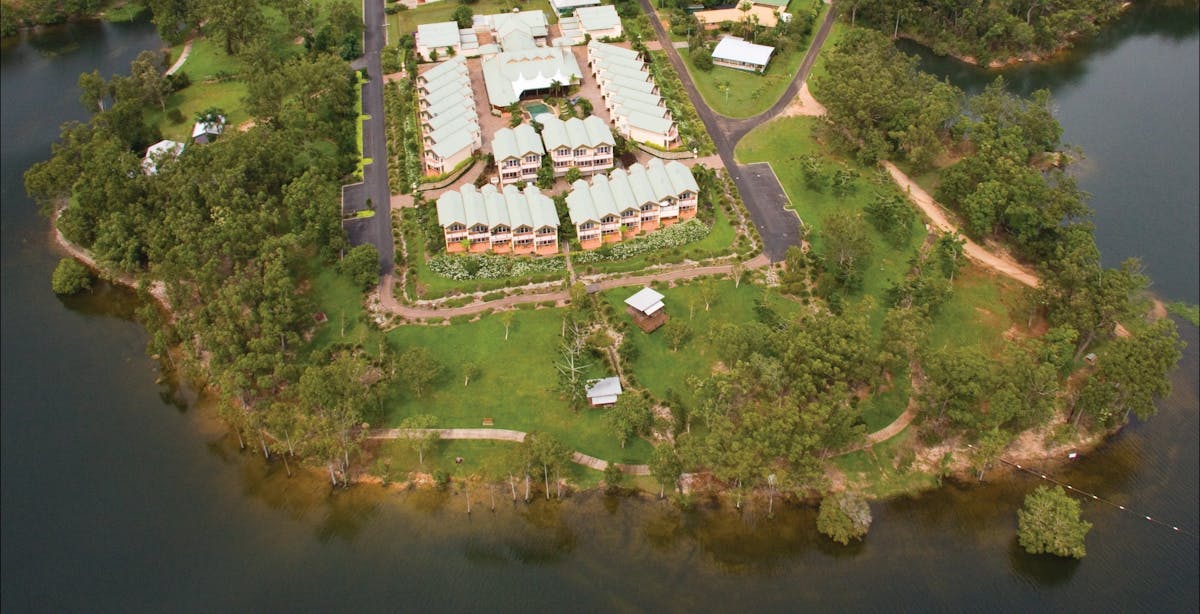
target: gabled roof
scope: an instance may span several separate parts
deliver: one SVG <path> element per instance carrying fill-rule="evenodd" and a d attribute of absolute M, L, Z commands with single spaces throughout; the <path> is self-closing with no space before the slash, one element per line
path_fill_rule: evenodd
<path fill-rule="evenodd" d="M 769 62 L 771 56 L 774 51 L 774 47 L 754 44 L 733 36 L 726 36 L 720 40 L 712 52 L 713 60 L 725 60 L 764 66 Z"/>
<path fill-rule="evenodd" d="M 699 192 L 690 169 L 675 160 L 665 164 L 660 159 L 654 158 L 646 165 L 634 164 L 627 170 L 614 170 L 608 177 L 597 175 L 593 177 L 591 186 L 583 178 L 575 182 L 566 198 L 571 221 L 576 225 L 588 221 L 598 222 L 606 215 L 619 215 L 630 208 L 639 209 L 644 204 L 658 204 L 667 197 L 675 197 L 686 191 Z"/>
<path fill-rule="evenodd" d="M 218 116 L 216 121 L 207 122 L 203 121 L 197 121 L 194 125 L 192 135 L 192 139 L 204 135 L 211 135 L 216 136 L 222 134 L 226 120 L 224 116 Z"/>
<path fill-rule="evenodd" d="M 541 154 L 545 153 L 541 140 L 534 129 L 528 124 L 522 124 L 513 129 L 503 127 L 494 134 L 492 145 L 494 158 L 497 162 L 510 158 L 521 158 L 531 153 Z"/>
<path fill-rule="evenodd" d="M 667 134 L 675 122 L 669 119 L 639 111 L 629 113 L 625 116 L 625 120 L 628 125 L 646 131 L 658 134 Z"/>
<path fill-rule="evenodd" d="M 545 13 L 539 9 L 534 11 L 523 11 L 475 16 L 473 21 L 475 25 L 485 25 L 499 33 L 510 32 L 515 28 L 519 28 L 525 31 L 532 37 L 546 37 L 548 33 L 548 22 Z"/>
<path fill-rule="evenodd" d="M 460 56 L 456 56 L 446 60 L 423 72 L 419 73 L 418 79 L 428 82 L 450 74 L 459 73 L 466 76 L 468 72 L 464 59 Z"/>
<path fill-rule="evenodd" d="M 416 42 L 421 46 L 427 48 L 444 47 L 452 47 L 460 44 L 459 28 L 456 22 L 452 21 L 418 25 Z"/>
<path fill-rule="evenodd" d="M 548 226 L 557 229 L 558 220 L 553 201 L 531 185 L 520 191 L 513 185 L 506 186 L 502 192 L 489 184 L 478 190 L 472 184 L 466 184 L 458 191 L 446 191 L 437 201 L 438 224 L 445 227 L 457 222 L 470 227 L 480 223 L 491 229 L 501 224 L 513 229 L 526 224 L 534 229 Z"/>
<path fill-rule="evenodd" d="M 578 18 L 583 30 L 588 32 L 602 30 L 606 30 L 621 26 L 621 22 L 614 6 L 609 5 L 576 8 L 574 15 Z"/>
<path fill-rule="evenodd" d="M 589 380 L 586 385 L 585 389 L 587 398 L 595 400 L 599 402 L 616 402 L 616 396 L 622 394 L 622 388 L 618 377 L 608 377 L 608 378 Z"/>
<path fill-rule="evenodd" d="M 462 114 L 443 114 L 432 118 L 424 123 L 427 128 L 425 136 L 429 138 L 434 142 L 439 142 L 449 135 L 460 130 L 466 130 L 473 135 L 480 134 L 480 128 L 474 116 Z"/>
<path fill-rule="evenodd" d="M 442 114 L 474 113 L 475 104 L 472 98 L 467 96 L 459 95 L 458 96 L 448 97 L 428 106 L 423 112 L 433 116 L 444 115 Z"/>
<path fill-rule="evenodd" d="M 432 145 L 428 149 L 437 155 L 442 158 L 448 158 L 460 152 L 464 149 L 474 147 L 474 136 L 469 130 L 464 128 L 450 134 L 441 137 Z"/>
<path fill-rule="evenodd" d="M 648 287 L 645 287 L 625 300 L 624 303 L 639 311 L 648 315 L 656 312 L 664 307 L 663 303 L 664 295 Z"/>
<path fill-rule="evenodd" d="M 575 8 L 583 6 L 590 6 L 599 4 L 601 0 L 550 0 L 552 7 L 556 10 L 562 12 Z"/>
<path fill-rule="evenodd" d="M 611 57 L 616 57 L 637 58 L 639 55 L 637 51 L 611 44 L 594 40 L 588 43 L 588 50 L 594 58 Z"/>
<path fill-rule="evenodd" d="M 185 144 L 170 140 L 162 140 L 150 146 L 145 155 L 142 164 L 143 170 L 148 174 L 156 174 L 157 170 L 157 164 L 161 161 L 169 157 L 173 158 L 181 154 L 185 147 Z"/>
<path fill-rule="evenodd" d="M 539 115 L 535 120 L 543 125 L 542 138 L 548 151 L 562 147 L 576 148 L 581 147 L 594 148 L 602 144 L 615 145 L 615 140 L 610 130 L 605 122 L 594 115 L 584 119 L 572 118 L 564 121 L 548 113 Z"/>
<path fill-rule="evenodd" d="M 574 55 L 569 49 L 554 47 L 538 47 L 516 51 L 505 51 L 483 59 L 481 63 L 490 104 L 497 107 L 505 107 L 519 100 L 522 93 L 529 90 L 549 88 L 554 81 L 567 85 L 583 77 Z"/>

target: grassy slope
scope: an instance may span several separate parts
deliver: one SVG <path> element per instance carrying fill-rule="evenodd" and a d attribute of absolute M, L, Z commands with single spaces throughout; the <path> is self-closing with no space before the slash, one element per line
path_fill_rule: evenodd
<path fill-rule="evenodd" d="M 869 496 L 882 499 L 901 494 L 918 492 L 936 487 L 940 481 L 937 476 L 915 471 L 902 471 L 893 466 L 898 453 L 905 445 L 909 438 L 913 436 L 912 431 L 906 431 L 894 438 L 875 446 L 871 449 L 851 453 L 836 458 L 833 463 L 843 471 L 850 483 L 863 485 L 865 491 Z"/>
<path fill-rule="evenodd" d="M 795 75 L 821 22 L 830 6 L 823 4 L 814 24 L 812 32 L 801 41 L 787 54 L 772 58 L 765 73 L 759 74 L 718 66 L 707 72 L 699 70 L 694 66 L 686 49 L 679 50 L 682 59 L 693 80 L 705 101 L 715 112 L 731 117 L 740 118 L 750 117 L 769 109 L 783 94 Z M 730 87 L 728 95 L 717 86 L 729 82 Z"/>
<path fill-rule="evenodd" d="M 388 401 L 389 424 L 398 424 L 404 417 L 426 413 L 438 415 L 442 427 L 480 428 L 484 417 L 493 418 L 495 428 L 550 432 L 575 449 L 607 460 L 627 462 L 645 462 L 652 448 L 648 442 L 636 439 L 623 449 L 604 423 L 602 410 L 589 410 L 578 413 L 571 411 L 557 390 L 554 363 L 563 313 L 562 309 L 518 310 L 508 341 L 504 341 L 504 329 L 499 317 L 486 316 L 476 322 L 460 323 L 450 326 L 410 326 L 397 328 L 388 333 L 389 343 L 400 349 L 421 345 L 430 350 L 444 367 L 443 375 L 423 398 L 416 398 L 410 393 L 397 391 Z M 479 365 L 482 373 L 467 387 L 463 386 L 462 365 L 469 362 Z M 593 365 L 593 376 L 606 375 L 601 364 Z"/>

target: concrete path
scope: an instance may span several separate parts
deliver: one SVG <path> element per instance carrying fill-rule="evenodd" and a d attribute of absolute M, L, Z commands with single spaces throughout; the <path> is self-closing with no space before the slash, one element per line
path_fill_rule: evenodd
<path fill-rule="evenodd" d="M 950 222 L 941 206 L 933 198 L 892 163 L 885 160 L 882 164 L 893 179 L 930 220 L 933 226 L 943 232 L 958 233 L 958 227 Z M 1030 287 L 1037 287 L 1040 281 L 1037 275 L 1008 256 L 997 254 L 964 237 L 966 241 L 963 250 L 966 256 L 983 266 L 994 270 Z"/>
<path fill-rule="evenodd" d="M 175 74 L 179 70 L 180 70 L 190 55 L 192 49 L 194 38 L 189 38 L 186 42 L 180 56 L 165 73 L 167 76 Z"/>
<path fill-rule="evenodd" d="M 385 275 L 377 291 L 379 309 L 384 312 L 399 315 L 411 320 L 437 319 L 477 314 L 489 310 L 501 310 L 518 304 L 568 301 L 570 297 L 566 290 L 539 293 L 510 295 L 498 300 L 473 303 L 457 307 L 447 308 L 407 305 L 396 300 L 392 289 L 397 280 L 394 275 Z M 602 291 L 622 287 L 648 285 L 654 282 L 671 282 L 712 275 L 722 275 L 731 273 L 733 264 L 675 269 L 641 276 L 605 279 L 594 284 Z M 746 270 L 766 267 L 771 262 L 764 254 L 743 263 Z M 372 304 L 376 304 L 375 300 L 368 300 Z"/>

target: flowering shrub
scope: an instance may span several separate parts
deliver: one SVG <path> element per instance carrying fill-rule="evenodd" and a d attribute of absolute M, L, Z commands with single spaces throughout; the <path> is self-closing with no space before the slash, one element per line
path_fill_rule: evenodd
<path fill-rule="evenodd" d="M 709 234 L 710 228 L 695 218 L 666 228 L 654 231 L 647 235 L 609 245 L 599 249 L 580 253 L 572 256 L 574 262 L 578 264 L 586 264 L 627 259 L 649 252 L 661 249 L 681 246 L 704 238 Z"/>
<path fill-rule="evenodd" d="M 430 258 L 427 263 L 430 270 L 439 275 L 458 281 L 477 279 L 496 279 L 513 278 L 560 272 L 565 270 L 565 262 L 562 256 L 534 259 L 488 254 L 470 254 L 452 255 L 442 254 Z"/>

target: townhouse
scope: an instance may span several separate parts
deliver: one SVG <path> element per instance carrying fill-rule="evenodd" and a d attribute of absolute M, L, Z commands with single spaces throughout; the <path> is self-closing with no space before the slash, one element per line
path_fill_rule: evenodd
<path fill-rule="evenodd" d="M 500 183 L 506 185 L 520 181 L 531 182 L 535 181 L 545 152 L 542 142 L 535 130 L 528 124 L 521 124 L 514 128 L 504 128 L 497 131 L 493 137 L 492 146 L 495 163 L 498 170 Z"/>
<path fill-rule="evenodd" d="M 437 201 L 438 222 L 443 229 L 447 253 L 483 252 L 549 255 L 558 254 L 558 218 L 553 201 L 530 184 L 520 191 L 513 184 L 500 189 L 488 184 L 479 189 L 468 184 L 456 191 L 447 191 Z"/>
<path fill-rule="evenodd" d="M 563 175 L 571 168 L 576 168 L 585 174 L 592 174 L 609 170 L 613 167 L 615 140 L 611 131 L 602 119 L 592 115 L 584 119 L 572 118 L 564 121 L 551 114 L 541 114 L 535 120 L 543 126 L 541 135 L 545 148 L 546 154 L 550 156 L 556 177 Z"/>
<path fill-rule="evenodd" d="M 449 173 L 482 147 L 482 138 L 469 76 L 465 62 L 461 57 L 454 57 L 418 75 L 416 85 L 424 151 L 423 162 L 425 173 L 435 175 Z"/>
<path fill-rule="evenodd" d="M 587 47 L 588 63 L 597 82 L 606 107 L 619 134 L 631 140 L 664 149 L 671 149 L 679 144 L 678 129 L 658 90 L 646 65 L 636 51 L 592 40 Z"/>
<path fill-rule="evenodd" d="M 615 170 L 609 176 L 595 175 L 589 183 L 582 179 L 575 182 L 567 196 L 567 203 L 571 221 L 576 227 L 577 236 L 583 249 L 591 249 L 695 217 L 697 210 L 699 188 L 689 168 L 676 161 L 666 162 L 656 158 L 644 165 L 636 163 L 627 170 Z"/>

